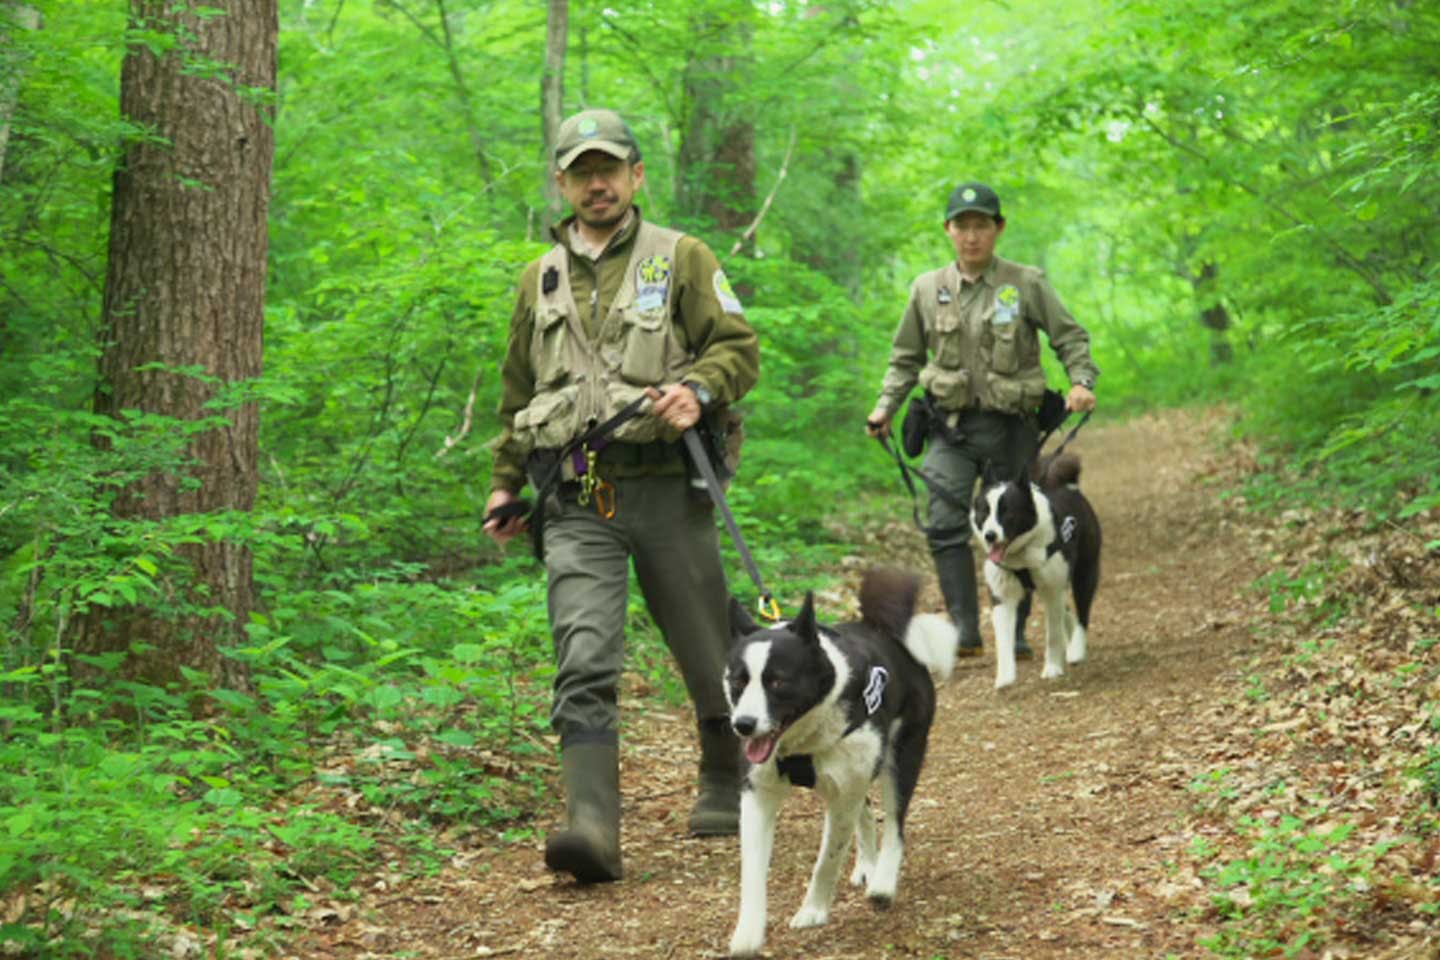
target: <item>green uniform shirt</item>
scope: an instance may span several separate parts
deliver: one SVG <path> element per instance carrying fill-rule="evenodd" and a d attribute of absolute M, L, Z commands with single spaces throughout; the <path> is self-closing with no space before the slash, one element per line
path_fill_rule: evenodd
<path fill-rule="evenodd" d="M 746 320 L 714 253 L 701 240 L 686 235 L 678 241 L 673 277 L 673 312 L 678 336 L 695 359 L 685 378 L 706 386 L 716 404 L 735 403 L 755 385 L 759 371 L 758 339 Z M 501 433 L 491 444 L 493 459 L 491 489 L 518 492 L 525 485 L 524 454 L 511 436 L 515 414 L 526 407 L 535 395 L 535 375 L 530 356 L 540 268 L 539 258 L 528 265 L 522 276 L 511 321 L 506 356 L 502 366 Z M 597 261 L 573 250 L 569 242 L 573 216 L 555 227 L 555 239 L 566 247 L 571 290 L 589 335 L 593 337 L 621 286 L 641 216 L 638 206 L 633 208 L 635 216 L 615 235 Z"/>
<path fill-rule="evenodd" d="M 1025 414 L 1032 413 L 1044 388 L 1038 332 L 1043 330 L 1072 382 L 1094 383 L 1099 373 L 1091 355 L 1089 334 L 1070 314 L 1040 269 L 995 257 L 975 282 L 965 280 L 955 262 L 918 278 L 893 340 L 891 357 L 877 406 L 892 414 L 900 409 L 918 381 L 948 409 L 978 408 Z"/>

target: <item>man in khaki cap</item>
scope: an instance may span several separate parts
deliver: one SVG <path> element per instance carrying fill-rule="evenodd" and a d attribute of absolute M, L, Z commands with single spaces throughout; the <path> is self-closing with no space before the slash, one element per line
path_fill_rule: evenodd
<path fill-rule="evenodd" d="M 1041 269 L 998 258 L 994 249 L 1006 226 L 997 193 L 986 184 L 971 181 L 955 187 L 946 209 L 944 228 L 954 247 L 956 260 L 917 279 L 893 341 L 891 359 L 875 408 L 866 421 L 870 435 L 890 435 L 891 421 L 918 381 L 938 409 L 923 468 L 966 506 L 982 474 L 1016 477 L 1035 457 L 1038 438 L 1036 413 L 1046 387 L 1038 334 L 1043 331 L 1065 368 L 1071 384 L 1066 409 L 1083 412 L 1095 408 L 1094 385 L 1099 372 L 1090 354 L 1090 337 L 1063 305 Z M 960 633 L 960 655 L 980 654 L 977 586 L 968 512 L 932 491 L 927 536 L 945 601 Z M 1020 610 L 1016 651 L 1022 657 L 1031 655 L 1022 633 L 1030 605 L 1028 596 Z"/>
<path fill-rule="evenodd" d="M 524 517 L 503 515 L 529 480 L 536 486 L 560 464 L 560 489 L 548 497 L 541 539 L 548 578 L 548 605 L 557 661 L 551 720 L 560 740 L 568 824 L 546 840 L 545 864 L 584 883 L 618 881 L 622 875 L 619 837 L 618 690 L 623 663 L 629 573 L 632 562 L 649 611 L 674 657 L 696 709 L 700 745 L 699 796 L 687 823 L 693 835 L 732 835 L 738 831 L 739 745 L 729 725 L 722 681 L 729 639 L 728 596 L 711 502 L 693 490 L 680 433 L 741 399 L 758 378 L 758 342 L 712 250 L 695 238 L 647 222 L 633 200 L 646 176 L 641 154 L 629 125 L 612 110 L 588 110 L 565 119 L 558 134 L 555 175 L 573 214 L 554 228 L 555 245 L 522 273 L 502 370 L 501 433 L 493 443 L 493 468 L 485 531 L 502 544 L 527 528 Z M 654 405 L 604 436 L 560 457 L 585 432 L 648 394 Z"/>

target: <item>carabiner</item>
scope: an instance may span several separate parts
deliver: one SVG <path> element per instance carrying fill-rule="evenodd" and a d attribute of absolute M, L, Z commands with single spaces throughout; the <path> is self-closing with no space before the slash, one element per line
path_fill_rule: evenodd
<path fill-rule="evenodd" d="M 773 623 L 780 621 L 782 616 L 780 607 L 772 595 L 767 593 L 757 600 L 757 610 L 762 618 Z"/>
<path fill-rule="evenodd" d="M 594 484 L 594 496 L 597 513 L 603 518 L 608 520 L 613 518 L 616 512 L 616 494 L 614 485 L 607 481 L 597 478 Z"/>

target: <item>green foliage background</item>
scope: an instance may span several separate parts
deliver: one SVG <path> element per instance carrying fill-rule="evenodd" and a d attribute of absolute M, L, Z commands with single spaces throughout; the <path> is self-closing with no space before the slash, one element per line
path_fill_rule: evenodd
<path fill-rule="evenodd" d="M 0 891 L 39 891 L 22 921 L 0 925 L 0 941 L 83 956 L 97 923 L 116 955 L 145 956 L 154 916 L 218 931 L 299 901 L 318 877 L 336 883 L 374 856 L 385 813 L 404 815 L 401 844 L 422 863 L 440 828 L 526 830 L 542 782 L 493 759 L 535 752 L 546 724 L 548 653 L 541 576 L 521 555 L 503 556 L 480 534 L 500 358 L 520 267 L 544 249 L 538 95 L 546 11 L 531 2 L 459 0 L 444 7 L 394 0 L 283 1 L 265 358 L 261 504 L 251 515 L 145 525 L 112 520 L 107 500 L 126 475 L 179 464 L 184 440 L 171 423 L 98 424 L 91 415 L 113 164 L 125 139 L 149 135 L 118 120 L 119 66 L 129 43 L 155 41 L 128 28 L 124 3 L 43 1 L 39 30 L 22 23 L 18 3 L 0 3 L 0 108 L 9 128 L 0 176 L 0 630 Z M 1438 215 L 1440 211 L 1440 11 L 1433 4 L 1348 0 L 1320 7 L 1300 0 L 970 4 L 849 0 L 821 5 L 704 0 L 688 5 L 573 2 L 565 106 L 612 105 L 630 117 L 647 152 L 646 214 L 705 236 L 723 256 L 763 342 L 763 382 L 746 403 L 748 443 L 733 505 L 782 598 L 798 596 L 845 547 L 833 531 L 873 510 L 900 511 L 889 464 L 862 432 L 910 279 L 949 256 L 940 216 L 953 183 L 978 176 L 999 188 L 1009 220 L 1001 252 L 1043 266 L 1095 340 L 1103 417 L 1174 404 L 1230 403 L 1269 457 L 1298 469 L 1301 496 L 1359 503 L 1396 519 L 1440 505 Z M 250 627 L 253 694 L 212 690 L 205 676 L 172 691 L 68 682 L 67 624 L 91 605 L 172 602 L 177 544 L 204 537 L 242 538 L 253 546 L 263 602 Z M 777 189 L 752 255 L 726 256 L 737 236 L 684 210 L 677 157 L 697 110 L 686 72 L 725 59 L 745 65 L 720 107 L 755 126 L 759 194 Z M 636 664 L 663 680 L 667 668 L 636 604 Z M 358 822 L 335 813 L 337 792 L 377 815 Z M 105 454 L 89 445 L 97 427 L 117 434 Z M 1201 313 L 1224 308 L 1226 330 L 1203 326 Z"/>

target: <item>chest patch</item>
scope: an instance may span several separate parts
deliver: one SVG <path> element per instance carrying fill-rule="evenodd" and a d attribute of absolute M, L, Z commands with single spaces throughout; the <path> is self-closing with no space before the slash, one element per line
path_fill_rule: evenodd
<path fill-rule="evenodd" d="M 888 672 L 884 667 L 876 666 L 871 668 L 863 696 L 866 708 L 868 714 L 874 714 L 880 707 L 883 700 L 884 691 L 888 683 Z"/>
<path fill-rule="evenodd" d="M 1017 286 L 1006 284 L 997 290 L 995 300 L 995 312 L 994 323 L 1001 325 L 1013 323 L 1019 315 L 1020 307 L 1020 296 Z"/>
<path fill-rule="evenodd" d="M 663 255 L 654 255 L 643 260 L 637 265 L 635 278 L 636 288 L 636 307 L 641 310 L 649 311 L 658 309 L 663 306 L 667 298 L 670 279 L 672 274 L 672 264 L 669 258 Z"/>

